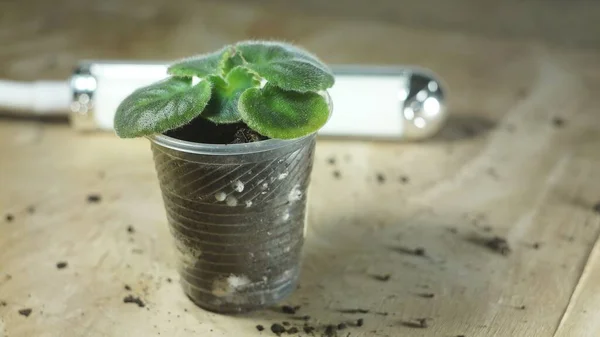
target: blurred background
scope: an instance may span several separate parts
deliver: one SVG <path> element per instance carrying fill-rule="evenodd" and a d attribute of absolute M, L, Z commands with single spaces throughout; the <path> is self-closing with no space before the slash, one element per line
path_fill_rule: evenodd
<path fill-rule="evenodd" d="M 494 120 L 498 120 L 505 111 L 496 108 L 524 96 L 546 63 L 561 63 L 560 57 L 570 58 L 566 63 L 597 62 L 595 50 L 600 47 L 600 1 L 521 0 L 493 1 L 468 0 L 403 2 L 392 0 L 357 1 L 225 0 L 188 0 L 166 1 L 119 0 L 93 1 L 60 0 L 56 1 L 36 0 L 21 1 L 5 0 L 0 3 L 0 80 L 68 79 L 78 62 L 85 59 L 170 61 L 182 57 L 214 50 L 225 44 L 245 39 L 281 39 L 304 46 L 330 64 L 418 65 L 433 70 L 450 86 L 450 129 L 462 115 L 471 122 L 466 129 L 487 128 Z M 492 120 L 487 122 L 473 121 L 482 111 Z"/>
<path fill-rule="evenodd" d="M 293 0 L 184 0 L 170 1 L 148 0 L 117 0 L 95 1 L 61 0 L 54 1 L 38 0 L 19 1 L 5 0 L 0 2 L 0 77 L 20 80 L 65 78 L 79 59 L 133 59 L 166 60 L 212 50 L 228 43 L 247 38 L 263 38 L 282 39 L 301 44 L 331 63 L 423 64 L 452 78 L 454 71 L 479 73 L 484 64 L 472 64 L 472 69 L 453 69 L 454 65 L 476 53 L 469 48 L 486 48 L 485 39 L 503 40 L 509 45 L 542 45 L 552 48 L 596 49 L 600 44 L 600 2 L 581 0 L 508 0 L 502 1 L 460 0 L 439 0 L 404 2 L 394 0 L 348 1 Z M 500 56 L 492 47 L 489 57 L 505 57 L 507 63 L 520 54 L 514 49 L 504 49 Z"/>

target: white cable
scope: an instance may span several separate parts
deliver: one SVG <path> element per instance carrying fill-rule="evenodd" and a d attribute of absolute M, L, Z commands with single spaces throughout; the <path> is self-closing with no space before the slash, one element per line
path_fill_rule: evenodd
<path fill-rule="evenodd" d="M 0 110 L 11 112 L 16 110 L 20 113 L 39 115 L 66 115 L 70 106 L 72 98 L 72 93 L 68 82 L 64 81 L 45 81 L 23 82 L 0 80 Z"/>

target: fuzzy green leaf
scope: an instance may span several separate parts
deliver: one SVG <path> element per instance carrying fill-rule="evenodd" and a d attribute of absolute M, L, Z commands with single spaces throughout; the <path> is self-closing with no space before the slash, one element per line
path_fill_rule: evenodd
<path fill-rule="evenodd" d="M 311 92 L 303 93 L 292 91 L 286 91 L 269 83 L 263 88 L 252 88 L 245 91 L 240 97 L 239 108 L 242 119 L 249 127 L 263 135 L 271 138 L 290 139 L 301 137 L 317 131 L 327 122 L 330 113 L 328 105 L 324 97 L 317 93 Z"/>
<path fill-rule="evenodd" d="M 304 50 L 295 46 L 279 42 L 257 41 L 241 42 L 235 46 L 236 50 L 240 51 L 245 62 L 244 66 L 254 71 L 271 83 L 285 90 L 291 90 L 301 92 L 326 90 L 334 85 L 334 77 L 330 69 L 315 56 Z"/>
<path fill-rule="evenodd" d="M 249 88 L 260 86 L 260 81 L 250 72 L 242 67 L 236 67 L 229 72 L 225 80 L 220 77 L 214 76 L 210 78 L 214 88 L 211 99 L 202 117 L 211 121 L 216 124 L 234 123 L 239 122 L 241 118 L 238 107 L 238 102 L 241 94 Z"/>
<path fill-rule="evenodd" d="M 115 130 L 118 136 L 122 138 L 130 138 L 165 132 L 184 125 L 202 113 L 211 96 L 211 83 L 203 80 L 193 87 L 190 78 L 179 78 L 175 77 L 166 79 L 145 87 L 138 89 L 123 100 L 117 109 L 114 122 Z"/>
<path fill-rule="evenodd" d="M 227 49 L 223 49 L 212 53 L 204 54 L 184 59 L 169 66 L 167 70 L 168 74 L 176 76 L 189 77 L 195 76 L 201 78 L 211 75 L 217 75 L 221 74 L 221 70 L 222 60 L 227 53 Z"/>

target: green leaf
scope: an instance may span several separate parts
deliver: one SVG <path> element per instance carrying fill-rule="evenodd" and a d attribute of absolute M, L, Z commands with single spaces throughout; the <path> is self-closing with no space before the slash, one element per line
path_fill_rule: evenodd
<path fill-rule="evenodd" d="M 211 83 L 203 80 L 193 87 L 190 78 L 182 78 L 172 77 L 142 88 L 138 89 L 123 100 L 117 109 L 114 121 L 115 131 L 120 138 L 131 138 L 164 132 L 185 125 L 203 112 L 211 96 Z"/>
<path fill-rule="evenodd" d="M 260 81 L 250 72 L 242 67 L 237 67 L 230 71 L 225 80 L 220 77 L 214 76 L 210 78 L 214 88 L 211 99 L 202 117 L 211 121 L 216 124 L 234 123 L 239 122 L 241 118 L 238 107 L 238 102 L 241 94 L 249 88 L 260 86 Z"/>
<path fill-rule="evenodd" d="M 242 119 L 249 127 L 263 135 L 271 138 L 290 139 L 301 137 L 317 131 L 327 122 L 330 113 L 327 101 L 320 94 L 312 92 L 303 93 L 292 91 L 286 91 L 268 83 L 264 88 L 252 88 L 245 91 L 240 97 L 239 108 Z"/>
<path fill-rule="evenodd" d="M 240 42 L 235 47 L 242 55 L 245 62 L 244 66 L 254 71 L 271 83 L 283 89 L 301 92 L 326 90 L 334 85 L 334 77 L 330 69 L 315 56 L 300 48 L 292 45 L 279 42 L 258 41 Z"/>
<path fill-rule="evenodd" d="M 204 54 L 184 59 L 169 66 L 167 70 L 168 74 L 176 76 L 187 77 L 195 76 L 201 78 L 211 75 L 217 75 L 221 73 L 222 59 L 229 49 L 222 49 L 212 53 Z"/>

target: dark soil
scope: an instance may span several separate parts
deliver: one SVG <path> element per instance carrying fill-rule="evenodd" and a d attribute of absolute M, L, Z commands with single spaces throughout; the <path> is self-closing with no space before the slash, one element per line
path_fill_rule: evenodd
<path fill-rule="evenodd" d="M 69 263 L 62 261 L 56 264 L 57 269 L 63 269 L 67 267 Z"/>
<path fill-rule="evenodd" d="M 562 118 L 560 117 L 556 117 L 552 119 L 552 123 L 554 127 L 559 128 L 563 127 L 565 124 L 565 120 Z"/>
<path fill-rule="evenodd" d="M 87 197 L 87 202 L 90 203 L 98 203 L 100 202 L 102 198 L 101 195 L 97 194 L 89 194 Z"/>
<path fill-rule="evenodd" d="M 376 174 L 376 178 L 378 182 L 378 183 L 382 184 L 385 183 L 386 179 L 385 175 L 382 173 L 378 173 Z"/>
<path fill-rule="evenodd" d="M 249 143 L 269 139 L 252 130 L 244 123 L 227 124 L 217 125 L 209 121 L 202 118 L 196 118 L 190 123 L 182 127 L 165 133 L 168 136 L 179 139 L 192 142 L 210 144 L 230 144 Z"/>
<path fill-rule="evenodd" d="M 131 291 L 132 289 L 129 285 L 125 285 L 124 288 L 126 291 Z"/>
<path fill-rule="evenodd" d="M 145 307 L 145 303 L 138 297 L 134 297 L 133 295 L 127 295 L 123 300 L 124 303 L 134 303 L 138 305 L 140 307 Z"/>
<path fill-rule="evenodd" d="M 10 214 L 6 214 L 5 219 L 8 222 L 12 222 L 14 220 L 14 216 L 13 215 L 9 213 Z"/>
<path fill-rule="evenodd" d="M 407 176 L 400 176 L 399 181 L 403 184 L 405 184 L 409 182 L 409 177 Z"/>
<path fill-rule="evenodd" d="M 346 314 L 364 314 L 369 313 L 369 310 L 365 309 L 362 309 L 359 308 L 355 309 L 346 309 L 338 310 L 338 312 Z"/>
<path fill-rule="evenodd" d="M 260 325 L 257 325 L 256 328 L 258 331 L 263 331 L 265 329 L 264 326 Z"/>
<path fill-rule="evenodd" d="M 331 165 L 335 165 L 336 163 L 336 159 L 335 157 L 331 157 L 327 159 L 327 162 Z"/>
<path fill-rule="evenodd" d="M 28 308 L 24 308 L 26 309 L 21 309 L 17 312 L 21 315 L 27 317 L 29 317 L 32 312 L 32 309 Z"/>
<path fill-rule="evenodd" d="M 475 236 L 468 239 L 471 242 L 485 247 L 495 252 L 505 256 L 510 254 L 511 250 L 507 240 L 504 238 L 497 236 L 490 238 L 484 238 Z"/>
<path fill-rule="evenodd" d="M 305 325 L 303 328 L 303 331 L 308 334 L 312 334 L 315 330 L 316 328 L 312 326 Z"/>
<path fill-rule="evenodd" d="M 347 328 L 347 324 L 345 323 L 339 323 L 337 327 L 338 330 L 342 330 Z"/>
<path fill-rule="evenodd" d="M 288 314 L 295 314 L 300 308 L 300 306 L 293 306 L 285 305 L 281 307 L 282 312 Z"/>
<path fill-rule="evenodd" d="M 27 211 L 30 215 L 31 214 L 35 213 L 36 209 L 35 206 L 31 205 L 32 206 L 28 206 Z"/>
<path fill-rule="evenodd" d="M 338 170 L 334 170 L 333 173 L 333 177 L 337 179 L 340 179 L 341 177 L 341 172 Z"/>
<path fill-rule="evenodd" d="M 171 283 L 172 283 L 172 279 L 170 278 L 166 278 L 166 282 Z"/>
<path fill-rule="evenodd" d="M 279 336 L 286 331 L 285 327 L 280 324 L 276 323 L 274 323 L 273 325 L 272 323 L 271 330 L 272 332 Z"/>
<path fill-rule="evenodd" d="M 596 203 L 593 207 L 594 208 L 592 208 L 595 213 L 600 214 L 600 202 Z"/>
<path fill-rule="evenodd" d="M 361 327 L 364 325 L 364 320 L 365 319 L 361 318 L 357 320 L 356 325 L 356 326 Z"/>
<path fill-rule="evenodd" d="M 286 326 L 290 326 L 291 325 L 290 322 L 286 321 L 284 321 L 283 320 L 282 325 Z"/>
<path fill-rule="evenodd" d="M 496 236 L 488 240 L 486 244 L 487 247 L 503 255 L 507 255 L 509 254 L 511 250 L 507 241 L 507 240 L 501 237 Z"/>
<path fill-rule="evenodd" d="M 331 337 L 335 335 L 336 331 L 334 326 L 332 325 L 328 325 L 325 330 L 324 335 L 328 337 Z"/>
<path fill-rule="evenodd" d="M 525 310 L 526 308 L 526 306 L 524 305 L 522 305 L 518 307 L 516 308 L 520 310 Z"/>
<path fill-rule="evenodd" d="M 131 234 L 134 234 L 135 232 L 135 228 L 131 225 L 130 224 L 127 228 L 127 232 Z"/>
<path fill-rule="evenodd" d="M 536 242 L 532 244 L 532 248 L 537 250 L 538 249 L 541 247 L 541 243 L 537 242 Z"/>
<path fill-rule="evenodd" d="M 7 306 L 7 302 L 3 301 L 0 301 L 0 306 L 2 306 L 6 307 Z"/>
<path fill-rule="evenodd" d="M 399 253 L 400 253 L 417 256 L 425 256 L 426 254 L 426 250 L 422 247 L 418 247 L 413 249 L 404 247 L 391 247 L 391 249 Z"/>
<path fill-rule="evenodd" d="M 435 294 L 433 293 L 422 293 L 418 294 L 419 297 L 426 298 L 434 298 L 435 296 Z"/>
<path fill-rule="evenodd" d="M 294 327 L 293 327 L 287 330 L 288 335 L 289 334 L 295 334 L 299 332 L 298 328 Z"/>
<path fill-rule="evenodd" d="M 384 275 L 372 275 L 372 277 L 376 280 L 384 282 L 386 282 L 390 280 L 391 276 L 390 274 L 386 274 Z"/>
<path fill-rule="evenodd" d="M 402 325 L 407 327 L 414 328 L 420 328 L 422 329 L 427 328 L 429 327 L 428 320 L 427 318 L 419 318 L 412 321 L 406 321 L 402 322 Z"/>

